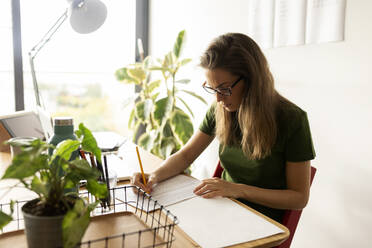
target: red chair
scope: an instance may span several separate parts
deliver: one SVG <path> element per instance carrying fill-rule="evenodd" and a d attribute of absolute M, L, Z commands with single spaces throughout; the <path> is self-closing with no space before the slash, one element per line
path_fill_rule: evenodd
<path fill-rule="evenodd" d="M 287 227 L 290 232 L 290 234 L 287 240 L 278 246 L 274 247 L 275 248 L 289 248 L 290 246 L 300 218 L 302 213 L 302 210 L 286 210 L 283 217 L 282 224 Z M 220 162 L 218 162 L 218 164 L 213 175 L 213 177 L 218 177 L 220 178 L 223 171 L 223 169 L 220 164 Z M 316 168 L 311 166 L 311 174 L 310 185 L 311 185 L 314 178 L 316 172 Z"/>

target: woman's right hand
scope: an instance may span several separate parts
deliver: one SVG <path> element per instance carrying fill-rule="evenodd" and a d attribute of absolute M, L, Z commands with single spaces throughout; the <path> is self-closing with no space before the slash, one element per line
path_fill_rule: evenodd
<path fill-rule="evenodd" d="M 145 173 L 144 175 L 146 180 L 146 187 L 143 181 L 143 178 L 141 173 L 134 173 L 131 180 L 131 184 L 132 184 L 139 187 L 149 194 L 153 191 L 153 187 L 157 182 L 156 178 L 153 174 L 149 174 Z"/>

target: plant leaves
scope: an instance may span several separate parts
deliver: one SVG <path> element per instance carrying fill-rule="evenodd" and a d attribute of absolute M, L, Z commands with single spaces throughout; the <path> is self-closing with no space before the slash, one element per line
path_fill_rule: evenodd
<path fill-rule="evenodd" d="M 185 58 L 187 59 L 184 59 L 181 61 L 179 63 L 180 66 L 183 66 L 187 64 L 193 60 L 189 58 Z"/>
<path fill-rule="evenodd" d="M 195 118 L 193 113 L 191 109 L 188 105 L 182 98 L 178 97 L 177 97 L 184 105 L 190 113 L 193 118 Z"/>
<path fill-rule="evenodd" d="M 157 135 L 156 129 L 151 131 L 143 134 L 139 137 L 138 141 L 138 145 L 148 151 L 150 151 L 152 148 L 154 144 L 154 141 Z"/>
<path fill-rule="evenodd" d="M 170 120 L 168 119 L 162 131 L 163 136 L 166 137 L 172 137 L 174 136 L 173 133 L 172 129 L 170 125 Z"/>
<path fill-rule="evenodd" d="M 166 69 L 167 68 L 164 68 L 160 66 L 153 66 L 148 69 L 150 70 L 158 70 L 162 71 Z"/>
<path fill-rule="evenodd" d="M 83 150 L 88 152 L 92 152 L 93 154 L 100 163 L 102 163 L 101 160 L 101 150 L 98 148 L 96 140 L 89 129 L 85 127 L 83 123 L 80 123 L 79 126 L 79 130 L 76 131 L 78 132 L 75 132 L 79 138 L 82 136 L 83 136 L 83 140 L 81 142 L 82 148 Z"/>
<path fill-rule="evenodd" d="M 13 158 L 12 163 L 8 167 L 3 176 L 2 179 L 8 178 L 23 179 L 32 176 L 36 172 L 40 170 L 49 168 L 48 163 L 48 155 L 44 154 L 44 153 L 48 148 L 53 146 L 47 144 L 39 139 L 32 141 L 30 146 L 26 145 L 21 147 L 22 152 Z"/>
<path fill-rule="evenodd" d="M 108 192 L 107 185 L 101 182 L 99 182 L 96 180 L 88 180 L 87 183 L 86 188 L 87 186 L 88 191 L 98 199 L 102 198 L 106 198 L 108 194 Z"/>
<path fill-rule="evenodd" d="M 135 113 L 136 117 L 142 121 L 143 122 L 145 122 L 150 119 L 149 118 L 153 107 L 153 103 L 151 99 L 146 99 L 145 101 L 139 102 L 136 104 Z"/>
<path fill-rule="evenodd" d="M 131 129 L 133 128 L 133 124 L 135 113 L 135 109 L 132 109 L 131 114 L 130 112 L 130 116 L 128 122 L 128 128 Z"/>
<path fill-rule="evenodd" d="M 183 79 L 175 81 L 175 83 L 188 84 L 189 84 L 191 80 L 189 79 Z"/>
<path fill-rule="evenodd" d="M 101 175 L 99 171 L 95 168 L 91 167 L 87 161 L 85 160 L 75 160 L 69 163 L 70 172 L 69 174 L 73 175 L 76 179 L 81 180 L 85 179 L 86 180 L 91 180 L 89 179 L 95 180 Z"/>
<path fill-rule="evenodd" d="M 170 96 L 158 100 L 155 104 L 155 108 L 154 115 L 155 120 L 159 123 L 160 127 L 168 118 L 172 108 L 172 97 Z"/>
<path fill-rule="evenodd" d="M 69 210 L 65 216 L 62 223 L 63 236 L 63 240 L 64 248 L 72 248 L 76 246 L 82 239 L 90 221 L 90 212 L 97 206 L 98 202 L 93 203 L 86 206 L 82 199 L 77 199 L 74 205 L 73 209 Z"/>
<path fill-rule="evenodd" d="M 152 58 L 150 57 L 152 56 L 147 56 L 142 63 L 142 67 L 144 70 L 148 70 L 149 66 L 150 68 Z"/>
<path fill-rule="evenodd" d="M 176 109 L 172 114 L 171 118 L 170 119 L 170 123 L 173 131 L 178 140 L 184 145 L 189 140 L 193 133 L 193 126 L 191 121 L 188 115 L 184 113 L 181 109 Z"/>
<path fill-rule="evenodd" d="M 146 78 L 146 73 L 142 67 L 137 67 L 133 68 L 129 68 L 127 71 L 129 76 L 135 79 L 138 83 L 143 82 Z"/>
<path fill-rule="evenodd" d="M 80 143 L 80 142 L 76 140 L 73 140 L 69 139 L 61 142 L 57 145 L 57 149 L 55 149 L 51 160 L 53 160 L 58 156 L 67 161 L 69 160 L 73 152 L 74 152 L 79 149 Z"/>
<path fill-rule="evenodd" d="M 208 105 L 208 104 L 205 99 L 195 93 L 191 91 L 185 90 L 179 90 L 182 91 L 198 99 L 204 103 L 204 104 Z"/>
<path fill-rule="evenodd" d="M 116 69 L 115 75 L 117 80 L 128 84 L 133 83 L 137 83 L 137 81 L 128 74 L 128 68 L 124 67 L 125 68 L 121 68 L 117 70 Z"/>
<path fill-rule="evenodd" d="M 21 147 L 27 147 L 31 146 L 31 145 L 34 140 L 30 139 L 17 139 L 13 140 L 11 139 L 6 141 L 5 140 L 4 144 L 8 144 L 12 146 Z"/>
<path fill-rule="evenodd" d="M 177 142 L 175 138 L 173 137 L 166 137 L 165 139 L 164 137 L 161 143 L 161 147 L 160 150 L 163 158 L 165 159 L 169 157 L 174 149 L 176 148 L 176 144 Z"/>
<path fill-rule="evenodd" d="M 47 182 L 43 182 L 36 176 L 34 176 L 32 181 L 31 184 L 31 190 L 35 192 L 40 195 L 41 195 L 45 197 L 49 195 L 50 188 L 51 188 L 49 183 Z"/>
<path fill-rule="evenodd" d="M 185 30 L 183 30 L 179 32 L 175 43 L 173 48 L 173 52 L 176 57 L 179 58 L 180 56 L 183 43 L 184 38 Z"/>
<path fill-rule="evenodd" d="M 162 67 L 158 66 L 154 66 L 149 68 L 149 70 L 154 71 L 162 71 L 164 73 L 168 71 L 169 71 L 169 67 L 168 69 L 167 67 L 163 65 Z"/>
<path fill-rule="evenodd" d="M 155 102 L 160 93 L 161 92 L 158 92 L 156 93 L 151 97 L 154 102 Z"/>
<path fill-rule="evenodd" d="M 172 67 L 174 66 L 174 62 L 178 59 L 177 58 L 174 54 L 173 52 L 168 52 L 170 53 L 166 54 L 164 61 L 163 67 L 165 67 L 169 70 L 168 71 L 172 73 L 173 72 Z"/>
<path fill-rule="evenodd" d="M 149 84 L 147 88 L 147 91 L 150 95 L 154 89 L 158 88 L 161 84 L 161 80 L 158 80 L 154 81 L 150 83 Z"/>
<path fill-rule="evenodd" d="M 28 151 L 24 151 L 14 157 L 12 163 L 8 167 L 3 175 L 2 179 L 10 178 L 17 179 L 24 179 L 34 175 L 38 171 L 42 169 L 48 168 L 48 155 L 44 154 L 40 154 L 38 151 L 36 154 L 32 154 L 32 150 Z"/>
<path fill-rule="evenodd" d="M 11 221 L 13 220 L 12 216 L 5 213 L 0 210 L 0 229 L 1 229 L 5 226 Z"/>
<path fill-rule="evenodd" d="M 137 135 L 141 132 L 142 134 L 143 130 L 143 126 L 141 122 L 139 121 L 137 121 L 134 127 L 134 132 L 132 133 L 134 133 L 132 141 L 133 143 L 137 143 Z"/>

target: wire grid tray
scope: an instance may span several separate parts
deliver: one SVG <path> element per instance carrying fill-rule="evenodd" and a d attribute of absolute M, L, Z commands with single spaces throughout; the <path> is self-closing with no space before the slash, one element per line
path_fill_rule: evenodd
<path fill-rule="evenodd" d="M 101 247 L 109 248 L 114 247 L 139 247 L 143 248 L 152 247 L 171 247 L 175 239 L 174 232 L 175 225 L 178 225 L 178 219 L 149 195 L 141 189 L 135 186 L 130 185 L 110 189 L 111 203 L 106 205 L 100 204 L 91 213 L 91 222 L 85 235 L 81 243 L 76 247 L 88 248 Z M 18 231 L 24 229 L 24 223 L 21 208 L 28 201 L 16 201 L 14 207 L 13 220 L 4 229 L 0 229 L 0 234 Z M 115 221 L 121 225 L 120 232 L 116 232 L 99 238 L 95 235 L 88 235 L 90 228 L 94 228 L 102 230 L 103 229 L 109 229 Z M 91 202 L 95 201 L 94 197 L 88 191 L 80 192 L 80 197 L 86 197 Z M 0 209 L 5 212 L 10 212 L 10 203 L 0 204 Z M 102 219 L 107 223 L 102 225 Z M 136 227 L 134 231 L 128 229 Z M 91 232 L 97 234 L 97 230 Z M 134 189 L 138 193 L 134 193 Z M 86 239 L 87 235 L 89 239 Z"/>

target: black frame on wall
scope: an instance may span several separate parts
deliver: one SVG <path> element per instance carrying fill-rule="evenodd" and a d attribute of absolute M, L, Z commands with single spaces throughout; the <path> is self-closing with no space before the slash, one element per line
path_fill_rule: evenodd
<path fill-rule="evenodd" d="M 22 44 L 21 29 L 20 2 L 20 0 L 11 0 L 12 22 L 13 48 L 14 81 L 15 107 L 15 111 L 20 111 L 25 109 L 24 102 L 24 92 L 23 69 Z M 148 56 L 148 46 L 149 38 L 148 40 L 149 18 L 149 0 L 132 0 L 136 2 L 136 10 L 135 45 L 136 49 L 135 54 L 136 61 L 140 61 L 140 57 L 138 53 L 137 42 L 136 42 L 139 37 L 142 40 L 144 52 L 144 56 Z"/>

